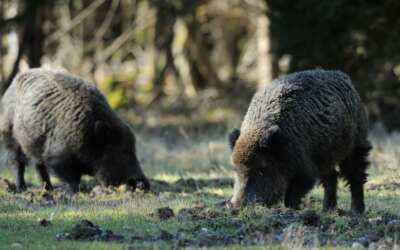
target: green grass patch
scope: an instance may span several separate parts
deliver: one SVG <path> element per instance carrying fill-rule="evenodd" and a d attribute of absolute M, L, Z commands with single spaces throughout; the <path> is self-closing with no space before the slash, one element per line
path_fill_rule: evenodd
<path fill-rule="evenodd" d="M 146 175 L 150 177 L 154 192 L 146 193 L 139 191 L 133 193 L 124 189 L 95 187 L 96 183 L 90 177 L 83 179 L 86 191 L 70 198 L 64 191 L 63 185 L 53 178 L 57 190 L 50 196 L 40 190 L 38 179 L 32 168 L 28 169 L 26 176 L 29 187 L 27 191 L 19 194 L 10 193 L 4 183 L 0 186 L 0 249 L 130 249 L 159 249 L 183 247 L 198 248 L 207 247 L 217 249 L 241 249 L 245 247 L 251 249 L 306 249 L 312 247 L 319 247 L 327 249 L 343 249 L 358 245 L 393 248 L 400 236 L 400 172 L 397 168 L 400 164 L 400 140 L 396 134 L 372 138 L 375 147 L 371 154 L 372 165 L 369 171 L 369 182 L 365 185 L 367 210 L 364 216 L 356 217 L 349 214 L 350 200 L 348 189 L 344 182 L 340 182 L 339 189 L 338 211 L 328 213 L 322 212 L 323 190 L 317 185 L 304 200 L 302 209 L 298 211 L 288 210 L 280 204 L 274 207 L 251 206 L 236 210 L 228 208 L 222 204 L 231 197 L 234 173 L 230 164 L 230 153 L 226 142 L 225 131 L 209 132 L 205 137 L 183 131 L 173 135 L 144 130 L 138 132 L 138 153 Z M 81 240 L 68 240 L 61 237 L 67 233 L 81 220 L 89 220 L 104 230 L 109 230 L 124 237 L 123 241 Z M 174 211 L 174 217 L 167 219 L 159 219 L 158 208 L 168 207 Z M 0 170 L 0 177 L 12 180 L 10 169 L 5 165 Z M 51 223 L 45 227 L 39 224 L 44 219 Z"/>

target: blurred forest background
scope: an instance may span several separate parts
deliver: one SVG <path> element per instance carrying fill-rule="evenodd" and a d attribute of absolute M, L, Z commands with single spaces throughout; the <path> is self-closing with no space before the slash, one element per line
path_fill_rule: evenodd
<path fill-rule="evenodd" d="M 350 75 L 366 104 L 371 120 L 381 122 L 389 129 L 400 128 L 400 1 L 344 0 L 323 1 L 313 0 L 294 1 L 288 0 L 0 0 L 0 92 L 5 90 L 16 73 L 30 67 L 47 67 L 65 69 L 95 83 L 106 95 L 113 107 L 131 114 L 134 121 L 151 125 L 165 118 L 169 123 L 202 122 L 224 123 L 229 120 L 238 120 L 245 111 L 252 95 L 256 89 L 279 75 L 305 69 L 321 68 L 342 70 Z M 168 121 L 169 114 L 175 118 Z"/>

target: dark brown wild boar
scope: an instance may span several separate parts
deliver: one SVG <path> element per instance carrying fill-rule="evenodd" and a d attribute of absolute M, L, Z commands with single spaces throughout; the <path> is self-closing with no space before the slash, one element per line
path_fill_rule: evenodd
<path fill-rule="evenodd" d="M 368 165 L 367 159 L 371 146 L 367 139 L 367 117 L 359 96 L 347 75 L 338 71 L 311 70 L 291 74 L 277 79 L 254 95 L 240 129 L 236 129 L 230 133 L 229 139 L 232 150 L 232 158 L 237 176 L 234 193 L 231 203 L 236 207 L 249 202 L 259 202 L 269 205 L 276 203 L 283 199 L 287 207 L 298 208 L 302 198 L 314 185 L 319 178 L 324 188 L 324 210 L 336 208 L 337 192 L 337 178 L 339 174 L 347 180 L 350 187 L 352 200 L 351 205 L 353 211 L 360 214 L 365 210 L 363 191 L 363 184 L 367 181 L 366 169 Z M 335 168 L 339 165 L 339 173 Z"/>
<path fill-rule="evenodd" d="M 140 183 L 147 191 L 150 186 L 148 181 L 143 173 L 135 153 L 135 137 L 129 126 L 112 111 L 105 98 L 93 85 L 79 78 L 69 74 L 41 69 L 32 69 L 24 73 L 17 75 L 1 100 L 0 123 L 0 133 L 10 156 L 11 161 L 15 169 L 16 185 L 19 190 L 25 190 L 24 171 L 28 160 L 34 164 L 46 188 L 51 191 L 52 187 L 47 170 L 52 171 L 55 175 L 68 184 L 72 192 L 78 192 L 81 175 L 91 175 L 104 185 L 117 185 L 125 183 L 134 187 Z"/>

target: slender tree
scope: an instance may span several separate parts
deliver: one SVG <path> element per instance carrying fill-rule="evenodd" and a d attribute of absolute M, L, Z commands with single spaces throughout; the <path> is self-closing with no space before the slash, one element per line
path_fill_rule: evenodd
<path fill-rule="evenodd" d="M 4 79 L 4 70 L 3 53 L 3 32 L 1 28 L 0 29 L 0 83 L 1 85 Z M 4 1 L 0 1 L 0 23 L 2 19 L 3 21 L 4 19 Z"/>

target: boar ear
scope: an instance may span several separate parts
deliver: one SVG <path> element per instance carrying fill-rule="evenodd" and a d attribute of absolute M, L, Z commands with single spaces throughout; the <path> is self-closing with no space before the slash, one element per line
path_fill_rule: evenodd
<path fill-rule="evenodd" d="M 94 128 L 96 139 L 99 143 L 104 144 L 113 144 L 117 143 L 119 139 L 118 135 L 115 130 L 113 130 L 111 126 L 106 122 L 102 121 L 96 121 L 95 124 Z"/>
<path fill-rule="evenodd" d="M 236 128 L 235 128 L 228 134 L 228 138 L 231 150 L 233 150 L 234 147 L 237 140 L 240 135 L 240 130 Z"/>
<path fill-rule="evenodd" d="M 281 136 L 280 129 L 277 125 L 274 125 L 264 130 L 260 139 L 259 144 L 261 148 L 272 150 L 275 149 L 281 145 L 282 140 Z"/>

